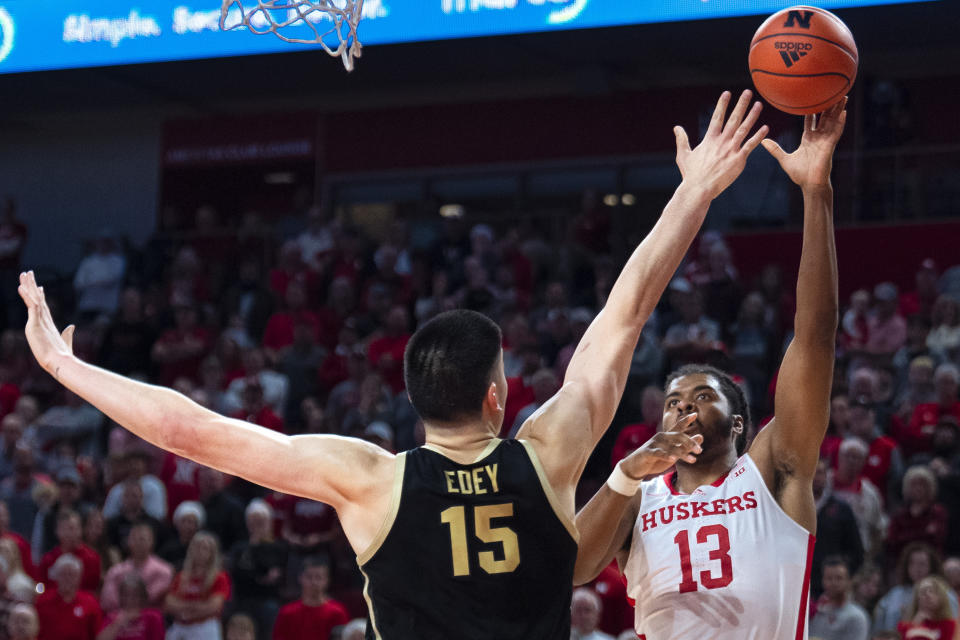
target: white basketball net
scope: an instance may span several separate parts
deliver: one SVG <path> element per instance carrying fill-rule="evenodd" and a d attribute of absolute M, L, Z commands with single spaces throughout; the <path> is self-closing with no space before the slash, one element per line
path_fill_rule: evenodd
<path fill-rule="evenodd" d="M 341 57 L 347 71 L 352 71 L 355 59 L 361 56 L 362 46 L 357 36 L 357 29 L 362 13 L 363 0 L 248 0 L 246 9 L 240 0 L 221 0 L 220 30 L 231 30 L 245 28 L 258 35 L 272 33 L 282 40 L 293 43 L 318 44 L 331 56 Z M 333 40 L 332 34 L 339 38 L 339 45 L 333 48 L 325 39 Z"/>

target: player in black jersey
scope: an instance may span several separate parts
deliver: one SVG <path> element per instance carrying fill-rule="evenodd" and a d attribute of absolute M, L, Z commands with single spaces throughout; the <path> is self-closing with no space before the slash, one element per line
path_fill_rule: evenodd
<path fill-rule="evenodd" d="M 132 432 L 169 451 L 273 489 L 331 504 L 367 578 L 366 590 L 371 620 L 367 637 L 383 640 L 560 640 L 570 637 L 569 610 L 577 534 L 573 524 L 575 487 L 591 451 L 611 421 L 622 394 L 634 349 L 642 328 L 705 218 L 710 202 L 740 175 L 747 157 L 768 132 L 765 126 L 748 139 L 761 109 L 745 91 L 726 120 L 731 95 L 725 92 L 717 103 L 710 128 L 701 144 L 691 150 L 684 130 L 676 126 L 677 162 L 684 178 L 655 226 L 629 259 L 601 311 L 585 333 L 569 365 L 561 390 L 522 425 L 515 441 L 499 441 L 506 390 L 499 328 L 481 315 L 467 311 L 444 313 L 417 330 L 406 349 L 405 369 L 408 392 L 425 425 L 426 446 L 396 456 L 366 441 L 330 435 L 289 436 L 211 412 L 173 391 L 128 379 L 82 362 L 72 354 L 72 326 L 58 333 L 32 272 L 21 274 L 19 291 L 28 308 L 27 339 L 39 363 L 59 381 Z"/>

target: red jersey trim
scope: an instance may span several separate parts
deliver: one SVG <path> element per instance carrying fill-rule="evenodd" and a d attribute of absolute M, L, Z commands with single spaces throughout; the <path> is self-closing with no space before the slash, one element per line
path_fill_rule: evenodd
<path fill-rule="evenodd" d="M 803 640 L 807 615 L 807 604 L 811 574 L 812 563 L 815 541 L 815 536 L 810 534 L 808 540 L 807 557 L 798 615 L 798 619 L 795 640 Z"/>
<path fill-rule="evenodd" d="M 690 495 L 688 494 L 684 494 L 678 491 L 674 486 L 673 480 L 676 475 L 676 471 L 674 470 L 662 476 L 667 487 L 672 495 L 678 496 L 681 495 Z M 719 487 L 725 480 L 729 474 L 729 470 L 709 484 L 710 486 Z"/>

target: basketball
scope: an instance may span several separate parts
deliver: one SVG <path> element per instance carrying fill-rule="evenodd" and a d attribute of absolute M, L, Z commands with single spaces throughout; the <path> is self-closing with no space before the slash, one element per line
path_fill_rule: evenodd
<path fill-rule="evenodd" d="M 837 16 L 825 10 L 808 6 L 794 6 L 773 14 L 759 27 L 751 42 L 748 61 L 752 80 L 759 94 L 773 106 L 784 112 L 801 115 L 822 112 L 846 95 L 854 82 L 858 65 L 858 51 L 851 31 Z"/>

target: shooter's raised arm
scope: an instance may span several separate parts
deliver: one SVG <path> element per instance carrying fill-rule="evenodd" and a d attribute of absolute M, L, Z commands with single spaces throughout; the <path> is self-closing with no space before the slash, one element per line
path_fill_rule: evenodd
<path fill-rule="evenodd" d="M 692 150 L 683 127 L 675 127 L 677 162 L 683 179 L 654 227 L 632 254 L 614 285 L 606 305 L 586 331 L 570 363 L 561 391 L 527 422 L 517 436 L 534 441 L 555 488 L 575 483 L 591 451 L 612 420 L 624 390 L 631 357 L 643 327 L 704 221 L 710 203 L 741 174 L 748 156 L 768 132 L 765 125 L 748 138 L 762 108 L 758 102 L 751 105 L 751 91 L 744 91 L 727 119 L 726 115 L 731 96 L 725 91 L 718 102 L 703 141 Z"/>

